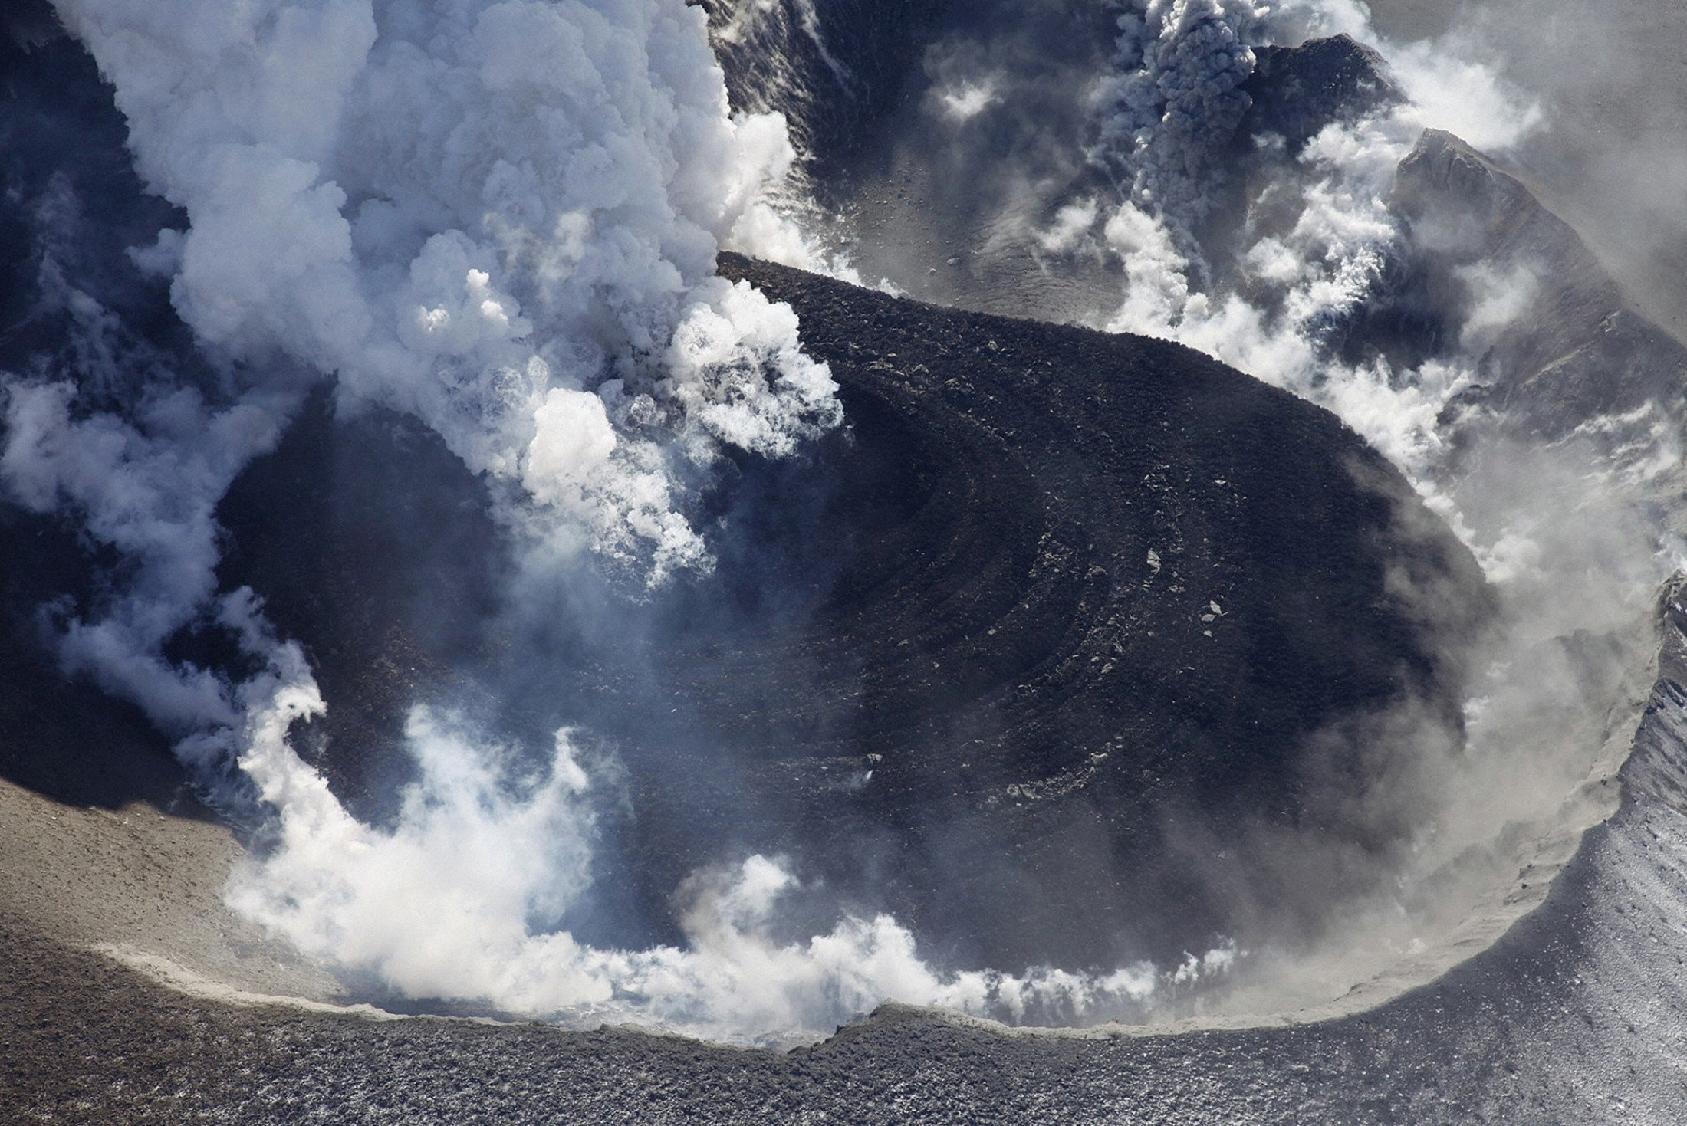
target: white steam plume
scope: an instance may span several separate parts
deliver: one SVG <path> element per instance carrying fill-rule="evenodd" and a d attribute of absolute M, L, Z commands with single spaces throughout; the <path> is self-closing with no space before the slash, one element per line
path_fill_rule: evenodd
<path fill-rule="evenodd" d="M 728 118 L 723 84 L 702 35 L 702 13 L 665 3 L 403 2 L 142 3 L 137 0 L 65 0 L 58 9 L 114 83 L 143 179 L 190 215 L 172 291 L 179 311 L 208 347 L 249 359 L 284 353 L 336 378 L 344 402 L 373 401 L 413 414 L 439 433 L 471 469 L 519 485 L 531 502 L 589 526 L 600 548 L 653 558 L 657 571 L 703 561 L 702 544 L 674 511 L 669 458 L 705 458 L 717 442 L 777 455 L 838 418 L 830 376 L 798 349 L 794 321 L 752 290 L 715 277 L 712 256 L 791 161 L 777 117 Z"/>
<path fill-rule="evenodd" d="M 1113 72 L 1096 85 L 1101 127 L 1090 160 L 1121 175 L 1128 202 L 1167 223 L 1180 249 L 1191 250 L 1189 229 L 1218 205 L 1213 190 L 1224 178 L 1223 159 L 1251 103 L 1244 86 L 1256 69 L 1256 47 L 1339 33 L 1384 49 L 1392 76 L 1408 99 L 1413 123 L 1445 129 L 1486 150 L 1509 147 L 1541 123 L 1541 109 L 1505 83 L 1493 69 L 1464 56 L 1453 43 L 1427 42 L 1403 45 L 1382 42 L 1373 30 L 1367 8 L 1354 0 L 1288 0 L 1270 5 L 1249 0 L 1128 0 L 1120 17 Z M 1189 263 L 1198 273 L 1206 265 L 1198 259 Z"/>
<path fill-rule="evenodd" d="M 360 824 L 288 742 L 292 727 L 327 710 L 302 649 L 276 636 L 252 591 L 218 592 L 216 506 L 242 467 L 274 446 L 313 381 L 331 381 L 343 409 L 374 403 L 418 417 L 494 487 L 506 525 L 543 555 L 585 544 L 662 574 L 709 561 L 677 502 L 689 472 L 727 446 L 778 457 L 839 419 L 832 380 L 800 350 L 794 314 L 714 275 L 715 248 L 728 238 L 755 250 L 776 224 L 763 193 L 787 171 L 791 152 L 775 117 L 730 118 L 699 11 L 665 0 L 380 2 L 62 0 L 58 10 L 115 86 L 140 174 L 189 220 L 132 255 L 142 270 L 171 277 L 173 303 L 220 372 L 207 389 L 153 357 L 114 408 L 96 369 L 7 381 L 3 478 L 13 497 L 36 510 L 74 510 L 90 535 L 134 565 L 134 580 L 85 619 L 60 622 L 65 665 L 138 702 L 210 785 L 237 767 L 239 784 L 218 791 L 231 804 L 252 789 L 272 814 L 273 846 L 239 873 L 230 901 L 320 959 L 411 996 L 460 1000 L 560 1019 L 626 1019 L 732 1038 L 814 1034 L 890 998 L 1021 1019 L 1074 1020 L 1126 1014 L 1227 972 L 1238 953 L 1224 946 L 1163 972 L 1139 963 L 1110 974 L 937 972 L 919 959 L 912 934 L 890 917 L 850 918 L 803 942 L 776 937 L 776 907 L 801 889 L 781 862 L 763 857 L 697 874 L 684 888 L 686 948 L 599 950 L 574 941 L 567 918 L 590 880 L 594 791 L 564 730 L 541 777 L 512 777 L 505 754 L 423 706 L 405 729 L 420 774 L 391 830 Z M 226 631 L 258 670 L 242 680 L 166 658 L 166 645 L 186 628 Z M 92 342 L 113 318 L 74 290 Z"/>
<path fill-rule="evenodd" d="M 756 855 L 738 864 L 699 871 L 678 890 L 686 946 L 632 951 L 601 949 L 578 943 L 561 923 L 590 880 L 593 816 L 592 780 L 577 758 L 571 731 L 559 731 L 548 772 L 513 787 L 498 766 L 504 756 L 446 717 L 421 708 L 412 713 L 405 733 L 420 770 L 393 831 L 376 830 L 350 818 L 316 775 L 301 774 L 285 737 L 290 721 L 320 711 L 321 701 L 308 692 L 283 691 L 255 717 L 242 765 L 281 812 L 281 848 L 251 865 L 234 892 L 235 905 L 330 964 L 366 973 L 410 996 L 477 1002 L 515 1013 L 580 1023 L 637 1022 L 712 1037 L 780 1041 L 820 1034 L 889 998 L 1016 1020 L 1071 1021 L 1132 1014 L 1229 971 L 1238 951 L 1222 946 L 1165 971 L 1141 962 L 1101 976 L 1042 969 L 1020 974 L 935 971 L 920 959 L 912 933 L 887 915 L 845 918 L 831 931 L 797 942 L 775 937 L 778 908 L 804 890 L 782 860 Z"/>
<path fill-rule="evenodd" d="M 1356 367 L 1332 360 L 1324 333 L 1348 320 L 1373 294 L 1404 235 L 1387 205 L 1396 170 L 1421 131 L 1408 109 L 1327 128 L 1308 143 L 1299 160 L 1306 179 L 1297 217 L 1287 231 L 1259 238 L 1241 257 L 1248 282 L 1271 293 L 1268 304 L 1232 291 L 1219 294 L 1203 291 L 1189 256 L 1177 246 L 1165 220 L 1131 202 L 1122 203 L 1107 219 L 1101 238 L 1124 268 L 1126 300 L 1104 327 L 1176 339 L 1330 408 L 1417 481 L 1424 482 L 1443 446 L 1439 416 L 1453 394 L 1468 384 L 1472 374 L 1462 356 L 1427 362 L 1414 371 L 1396 372 L 1381 357 Z"/>
<path fill-rule="evenodd" d="M 68 673 L 88 673 L 110 692 L 140 702 L 160 729 L 179 739 L 233 726 L 241 714 L 230 683 L 212 670 L 173 665 L 160 654 L 165 642 L 199 616 L 216 595 L 214 507 L 242 465 L 274 444 L 286 412 L 276 404 L 250 402 L 211 412 L 192 389 L 166 388 L 138 402 L 133 422 L 106 415 L 75 419 L 70 411 L 77 391 L 69 382 L 13 384 L 6 392 L 7 445 L 0 459 L 0 472 L 15 499 L 36 511 L 73 510 L 91 539 L 121 553 L 136 568 L 127 589 L 95 620 L 74 617 L 60 621 L 60 657 Z"/>

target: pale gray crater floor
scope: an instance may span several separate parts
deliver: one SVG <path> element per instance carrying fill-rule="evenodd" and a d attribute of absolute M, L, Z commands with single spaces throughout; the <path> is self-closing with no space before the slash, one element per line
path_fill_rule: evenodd
<path fill-rule="evenodd" d="M 0 979 L 0 1103 L 20 1120 L 66 1122 L 1204 1122 L 1678 1122 L 1687 1098 L 1687 779 L 1687 647 L 1679 591 L 1668 615 L 1661 678 L 1623 774 L 1623 807 L 1591 833 L 1544 903 L 1490 948 L 1431 984 L 1369 1013 L 1319 1024 L 1165 1036 L 1106 1038 L 1013 1034 L 892 1007 L 814 1047 L 786 1053 L 725 1048 L 632 1032 L 565 1033 L 541 1026 L 493 1026 L 426 1018 L 384 1022 L 279 1009 L 226 1007 L 169 992 L 94 955 L 67 951 L 0 917 L 0 938 L 11 966 Z"/>

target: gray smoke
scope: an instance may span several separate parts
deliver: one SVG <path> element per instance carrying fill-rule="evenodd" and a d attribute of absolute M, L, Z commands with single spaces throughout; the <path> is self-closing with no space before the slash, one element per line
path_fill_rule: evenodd
<path fill-rule="evenodd" d="M 1113 75 L 1103 80 L 1097 93 L 1104 110 L 1095 159 L 1119 168 L 1129 184 L 1132 202 L 1185 224 L 1204 217 L 1210 183 L 1219 170 L 1217 164 L 1251 103 L 1242 86 L 1255 70 L 1254 46 L 1263 40 L 1269 9 L 1250 0 L 1143 0 L 1119 18 L 1119 36 Z"/>

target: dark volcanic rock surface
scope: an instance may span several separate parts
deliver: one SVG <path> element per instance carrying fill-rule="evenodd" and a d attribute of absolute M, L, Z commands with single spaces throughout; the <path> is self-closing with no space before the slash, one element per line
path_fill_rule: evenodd
<path fill-rule="evenodd" d="M 1250 142 L 1269 133 L 1283 137 L 1292 153 L 1298 153 L 1306 141 L 1333 122 L 1353 121 L 1403 101 L 1380 54 L 1345 35 L 1312 40 L 1295 47 L 1269 46 L 1256 49 L 1256 68 L 1243 87 L 1253 103 L 1238 129 L 1238 136 Z"/>
<path fill-rule="evenodd" d="M 1337 864 L 1314 880 L 1254 844 L 1264 830 L 1311 834 L 1339 856 L 1373 860 L 1400 844 L 1402 823 L 1349 813 L 1375 784 L 1352 727 L 1371 711 L 1413 697 L 1453 724 L 1458 672 L 1405 588 L 1446 590 L 1436 621 L 1479 621 L 1486 605 L 1473 563 L 1379 459 L 1329 415 L 1177 346 L 936 309 L 733 258 L 724 264 L 798 306 L 809 346 L 839 377 L 850 425 L 792 464 L 732 463 L 708 487 L 704 521 L 721 566 L 651 594 L 590 569 L 541 594 L 539 614 L 504 614 L 498 593 L 509 564 L 482 485 L 417 427 L 375 414 L 339 422 L 317 402 L 272 456 L 249 469 L 224 503 L 225 585 L 252 584 L 285 634 L 306 643 L 330 702 L 330 720 L 300 733 L 301 745 L 357 812 L 388 817 L 410 769 L 398 737 L 405 709 L 420 700 L 459 708 L 490 732 L 542 750 L 558 725 L 577 724 L 615 761 L 629 802 L 604 813 L 598 894 L 565 923 L 598 942 L 675 939 L 669 897 L 696 866 L 781 851 L 839 907 L 895 911 L 944 964 L 1103 966 L 1147 955 L 1169 962 L 1247 926 L 1308 927 L 1361 878 Z M 123 252 L 178 216 L 140 191 L 121 149 L 123 130 L 85 55 L 61 37 L 7 50 L 7 301 L 0 362 L 75 372 L 76 309 L 54 268 L 122 318 L 116 371 L 143 381 L 152 363 L 196 364 L 161 280 L 142 276 Z M 181 780 L 130 710 L 107 705 L 87 686 L 62 686 L 35 634 L 38 606 L 66 592 L 88 613 L 119 579 L 60 523 L 6 511 L 6 776 L 73 801 L 171 800 Z M 216 638 L 181 637 L 178 654 L 216 661 Z M 66 119 L 87 143 L 69 152 L 52 142 Z"/>
<path fill-rule="evenodd" d="M 1304 831 L 1373 859 L 1399 844 L 1403 823 L 1345 813 L 1375 783 L 1346 730 L 1376 710 L 1413 698 L 1455 724 L 1458 667 L 1436 655 L 1452 643 L 1400 590 L 1444 590 L 1436 620 L 1479 623 L 1488 603 L 1473 562 L 1383 462 L 1330 415 L 1179 346 L 924 307 L 823 279 L 727 257 L 722 265 L 798 308 L 807 346 L 840 380 L 849 425 L 796 464 L 735 463 L 709 493 L 718 568 L 645 593 L 591 571 L 570 577 L 522 627 L 497 614 L 493 589 L 502 549 L 479 486 L 435 442 L 388 418 L 337 424 L 317 410 L 236 485 L 221 514 L 231 536 L 225 582 L 253 584 L 285 633 L 308 644 L 330 703 L 330 721 L 304 741 L 342 795 L 369 817 L 386 815 L 408 768 L 394 735 L 410 703 L 441 699 L 535 748 L 565 722 L 614 752 L 630 803 L 606 816 L 597 898 L 570 923 L 599 942 L 672 939 L 668 898 L 694 868 L 756 851 L 787 854 L 841 906 L 896 912 L 943 962 L 1019 967 L 1049 961 L 1075 967 L 1207 946 L 1251 921 L 1307 926 L 1353 883 L 1337 864 L 1314 889 L 1250 845 L 1264 829 Z"/>

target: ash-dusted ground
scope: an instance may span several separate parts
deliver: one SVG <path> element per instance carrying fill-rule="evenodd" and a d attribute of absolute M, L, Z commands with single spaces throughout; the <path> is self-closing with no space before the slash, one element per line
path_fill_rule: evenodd
<path fill-rule="evenodd" d="M 230 831 L 207 817 L 193 818 L 160 812 L 156 806 L 140 799 L 115 809 L 57 802 L 10 782 L 0 780 L 0 909 L 58 944 L 157 954 L 166 951 L 172 964 L 225 990 L 329 998 L 341 989 L 331 976 L 305 965 L 297 955 L 224 907 L 221 896 L 242 850 Z M 92 772 L 104 764 L 96 760 L 88 765 Z"/>
<path fill-rule="evenodd" d="M 1666 645 L 1663 677 L 1623 778 L 1626 801 L 1611 822 L 1593 831 L 1544 904 L 1497 943 L 1439 981 L 1369 1013 L 1322 1024 L 1146 1037 L 1013 1034 L 904 1009 L 889 1009 L 811 1049 L 784 1054 L 720 1048 L 631 1032 L 563 1033 L 540 1026 L 497 1027 L 431 1018 L 391 1022 L 214 1004 L 172 993 L 105 959 L 52 942 L 8 908 L 0 923 L 9 960 L 0 995 L 0 1098 L 25 1122 L 757 1122 L 1673 1122 L 1687 1094 L 1687 931 L 1679 907 L 1687 893 L 1687 694 L 1678 600 Z"/>

